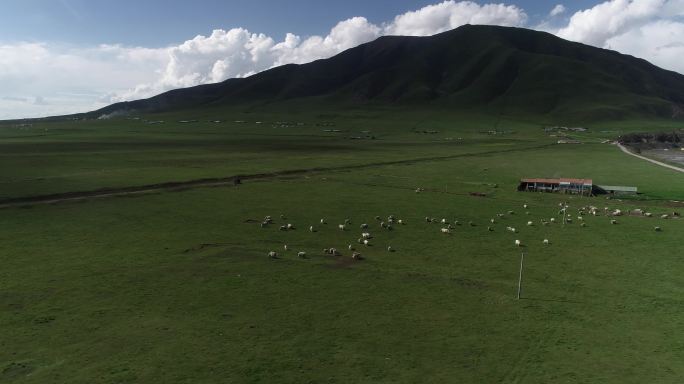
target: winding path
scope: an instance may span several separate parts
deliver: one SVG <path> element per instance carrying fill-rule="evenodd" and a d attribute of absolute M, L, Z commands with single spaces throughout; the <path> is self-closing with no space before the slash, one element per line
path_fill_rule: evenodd
<path fill-rule="evenodd" d="M 684 173 L 684 168 L 679 167 L 661 162 L 653 159 L 648 158 L 644 156 L 639 155 L 628 150 L 627 148 L 620 144 L 616 144 L 623 152 L 627 154 L 647 161 L 654 164 L 674 170 L 680 172 Z"/>

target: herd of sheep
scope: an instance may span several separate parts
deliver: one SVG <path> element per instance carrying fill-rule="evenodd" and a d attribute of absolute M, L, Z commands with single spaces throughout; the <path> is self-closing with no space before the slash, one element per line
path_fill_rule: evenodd
<path fill-rule="evenodd" d="M 540 218 L 539 222 L 542 226 L 559 225 L 571 225 L 574 218 L 580 223 L 580 227 L 586 227 L 585 216 L 589 215 L 596 216 L 605 216 L 610 218 L 610 224 L 614 225 L 618 224 L 617 218 L 624 215 L 641 216 L 648 218 L 654 217 L 652 213 L 637 209 L 627 212 L 617 209 L 611 209 L 607 207 L 600 209 L 592 205 L 579 207 L 573 215 L 570 206 L 566 201 L 565 203 L 559 203 L 558 217 Z M 445 218 L 439 219 L 432 217 L 425 217 L 425 223 L 429 224 L 438 223 L 441 234 L 450 235 L 455 230 L 456 226 L 463 225 L 457 220 L 450 221 Z M 376 215 L 375 220 L 380 229 L 386 231 L 392 231 L 394 227 L 406 225 L 405 221 L 390 214 L 386 219 Z M 369 230 L 370 224 L 363 223 L 358 226 L 361 231 L 356 243 L 366 247 L 370 246 L 373 238 Z M 515 216 L 515 211 L 510 210 L 505 213 L 499 213 L 489 220 L 488 232 L 495 232 L 495 226 L 501 218 Z M 348 244 L 347 248 L 353 260 L 362 260 L 363 256 L 352 244 Z M 337 225 L 338 230 L 345 232 L 351 229 L 352 219 L 345 219 L 343 223 Z M 335 248 L 325 248 L 322 253 L 333 256 L 342 256 L 342 252 Z M 263 229 L 275 223 L 271 216 L 266 216 L 260 224 Z M 295 226 L 289 222 L 279 226 L 280 231 L 287 231 L 294 230 Z M 661 219 L 679 218 L 677 211 L 670 214 L 659 215 Z M 269 258 L 279 258 L 279 253 L 271 249 L 268 253 Z M 521 206 L 525 211 L 526 218 L 531 215 L 528 203 Z M 516 234 L 520 231 L 511 226 L 507 226 L 506 231 Z M 517 247 L 524 247 L 523 242 L 519 239 L 515 239 L 513 244 Z M 305 251 L 298 251 L 296 255 L 300 258 L 308 258 Z M 552 243 L 547 237 L 540 241 L 544 246 L 548 246 Z M 527 219 L 525 224 L 529 227 L 535 226 L 535 221 Z M 309 232 L 313 233 L 317 231 L 315 225 L 309 225 Z M 654 231 L 662 232 L 661 226 L 655 226 Z M 319 219 L 322 226 L 327 224 L 326 219 Z M 467 224 L 472 227 L 478 226 L 470 220 Z M 283 248 L 284 252 L 289 252 L 289 247 L 285 244 Z M 391 246 L 387 246 L 387 252 L 395 252 Z M 281 219 L 285 221 L 285 216 L 281 215 Z"/>

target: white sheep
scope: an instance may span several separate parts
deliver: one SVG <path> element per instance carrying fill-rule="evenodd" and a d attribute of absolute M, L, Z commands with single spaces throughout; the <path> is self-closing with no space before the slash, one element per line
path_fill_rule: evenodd
<path fill-rule="evenodd" d="M 490 219 L 490 223 L 495 224 L 495 219 L 491 218 L 493 219 Z"/>
<path fill-rule="evenodd" d="M 369 242 L 370 244 L 369 240 L 365 239 L 364 241 L 363 239 L 363 243 L 365 246 L 369 246 Z"/>
<path fill-rule="evenodd" d="M 268 253 L 268 257 L 274 259 L 278 257 L 278 255 L 275 251 L 271 251 L 269 252 Z"/>
<path fill-rule="evenodd" d="M 528 204 L 523 204 L 523 208 L 526 209 L 528 208 Z"/>
<path fill-rule="evenodd" d="M 400 219 L 396 222 L 400 225 L 404 225 L 404 221 L 401 219 Z"/>
<path fill-rule="evenodd" d="M 654 230 L 657 232 L 658 232 L 662 231 L 661 227 L 657 226 L 653 228 L 655 229 Z"/>
<path fill-rule="evenodd" d="M 550 218 L 550 222 L 553 223 L 555 223 L 556 219 L 555 221 L 555 218 Z"/>
<path fill-rule="evenodd" d="M 314 232 L 314 227 L 312 226 L 310 226 L 309 229 L 310 232 Z"/>
<path fill-rule="evenodd" d="M 361 224 L 360 228 L 362 229 L 366 229 L 368 228 L 368 224 L 364 224 L 366 223 L 362 224 Z"/>
<path fill-rule="evenodd" d="M 348 246 L 348 250 L 352 251 L 353 249 L 353 247 L 350 243 Z"/>
<path fill-rule="evenodd" d="M 544 239 L 543 242 L 544 245 L 549 245 L 549 241 L 548 239 Z"/>
<path fill-rule="evenodd" d="M 387 249 L 388 252 L 394 252 L 394 249 L 390 246 L 388 246 Z"/>
<path fill-rule="evenodd" d="M 648 212 L 647 212 L 643 215 L 647 217 L 652 217 L 652 213 Z"/>
<path fill-rule="evenodd" d="M 346 226 L 343 224 L 339 224 L 338 227 L 340 230 L 344 231 L 346 230 Z"/>
<path fill-rule="evenodd" d="M 523 245 L 522 244 L 521 241 L 516 239 L 515 241 L 515 245 L 519 247 Z"/>
<path fill-rule="evenodd" d="M 447 222 L 447 221 L 444 217 L 442 220 L 441 218 L 441 223 L 444 224 L 448 223 Z"/>
<path fill-rule="evenodd" d="M 363 258 L 361 254 L 362 253 L 357 252 L 353 252 L 352 255 L 352 259 L 357 260 L 362 260 Z"/>
<path fill-rule="evenodd" d="M 670 216 L 666 214 L 662 214 L 664 215 L 661 215 L 661 219 L 668 219 L 669 217 Z"/>
<path fill-rule="evenodd" d="M 306 258 L 306 252 L 298 252 L 298 254 L 297 254 L 299 258 Z"/>
<path fill-rule="evenodd" d="M 367 232 L 363 232 L 365 233 L 362 233 L 362 238 L 365 239 L 369 239 L 371 238 L 371 234 Z"/>
<path fill-rule="evenodd" d="M 612 225 L 613 223 L 613 225 L 617 224 L 617 220 L 614 219 L 610 221 Z"/>
<path fill-rule="evenodd" d="M 294 226 L 292 224 L 288 223 L 287 225 L 287 229 L 290 230 L 290 229 L 294 229 Z"/>
<path fill-rule="evenodd" d="M 452 231 L 448 228 L 441 228 L 441 233 L 446 234 L 452 233 L 450 232 Z"/>
<path fill-rule="evenodd" d="M 527 224 L 527 226 L 533 226 L 533 222 L 532 221 L 528 221 Z"/>
<path fill-rule="evenodd" d="M 288 247 L 286 243 L 283 247 L 284 249 L 284 251 L 288 251 Z"/>
<path fill-rule="evenodd" d="M 320 223 L 322 224 L 326 224 L 325 219 L 320 219 Z"/>

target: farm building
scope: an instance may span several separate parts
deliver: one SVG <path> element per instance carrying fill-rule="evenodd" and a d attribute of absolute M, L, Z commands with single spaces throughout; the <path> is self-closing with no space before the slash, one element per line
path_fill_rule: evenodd
<path fill-rule="evenodd" d="M 638 192 L 637 187 L 625 186 L 617 186 L 597 185 L 595 187 L 596 193 L 602 194 L 623 195 L 636 195 Z"/>
<path fill-rule="evenodd" d="M 632 195 L 637 194 L 637 187 L 621 186 L 606 186 L 594 185 L 591 179 L 555 178 L 522 178 L 518 187 L 518 191 L 563 193 L 583 195 L 589 196 L 602 194 L 625 195 Z"/>
<path fill-rule="evenodd" d="M 567 193 L 585 195 L 591 195 L 592 193 L 593 184 L 591 179 L 582 179 L 560 178 L 549 179 L 537 178 L 525 178 L 520 181 L 518 188 L 519 191 L 540 192 L 546 192 Z"/>

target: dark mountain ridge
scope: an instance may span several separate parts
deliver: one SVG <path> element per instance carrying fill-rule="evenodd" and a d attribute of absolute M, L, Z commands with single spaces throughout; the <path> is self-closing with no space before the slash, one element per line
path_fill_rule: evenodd
<path fill-rule="evenodd" d="M 684 76 L 655 66 L 644 60 L 612 51 L 567 41 L 547 33 L 518 28 L 468 25 L 430 37 L 386 36 L 343 52 L 333 57 L 301 65 L 290 64 L 268 70 L 246 78 L 230 79 L 220 83 L 173 90 L 147 99 L 114 104 L 88 114 L 94 116 L 124 111 L 143 113 L 165 112 L 201 107 L 227 107 L 262 105 L 311 98 L 323 103 L 353 105 L 375 104 L 388 105 L 425 105 L 457 109 L 496 110 L 502 113 L 565 116 L 577 116 L 588 119 L 619 118 L 629 116 L 678 117 L 684 103 Z"/>

